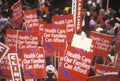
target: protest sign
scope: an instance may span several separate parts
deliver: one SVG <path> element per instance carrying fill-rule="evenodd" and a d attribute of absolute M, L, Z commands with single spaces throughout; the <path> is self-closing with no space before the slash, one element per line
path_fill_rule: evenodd
<path fill-rule="evenodd" d="M 6 30 L 5 44 L 6 45 L 10 48 L 9 52 L 16 52 L 17 50 L 17 46 L 16 48 L 17 44 L 17 30 L 9 29 Z"/>
<path fill-rule="evenodd" d="M 44 27 L 43 23 L 44 25 L 44 20 L 42 19 L 38 19 L 38 26 L 37 27 L 33 27 L 31 28 L 33 32 L 38 32 L 38 41 L 40 45 L 41 43 L 42 38 Z"/>
<path fill-rule="evenodd" d="M 44 20 L 43 19 L 39 19 L 38 21 L 39 25 L 38 29 L 39 33 L 38 41 L 41 43 L 42 43 L 42 40 L 44 28 Z M 36 31 L 37 31 L 37 30 L 36 29 Z"/>
<path fill-rule="evenodd" d="M 74 34 L 72 41 L 72 42 L 71 46 L 82 49 L 89 52 L 91 51 L 92 40 L 89 38 L 84 37 L 76 34 Z"/>
<path fill-rule="evenodd" d="M 88 77 L 87 81 L 120 81 L 120 77 L 119 79 L 118 75 L 106 75 L 102 76 L 96 76 Z"/>
<path fill-rule="evenodd" d="M 23 49 L 22 52 L 23 57 L 22 60 L 23 58 L 23 63 L 24 77 L 26 79 L 33 79 L 42 78 L 46 78 L 46 70 L 45 57 L 44 48 L 40 47 L 41 48 L 37 48 L 29 49 L 31 48 L 25 49 Z"/>
<path fill-rule="evenodd" d="M 65 54 L 63 58 L 64 59 L 59 60 L 61 61 L 61 65 L 59 67 L 58 77 L 58 81 L 86 81 L 86 80 L 88 76 L 89 72 L 93 57 L 94 57 L 94 54 L 90 52 L 87 52 L 81 49 L 75 48 L 71 46 L 68 46 L 66 52 L 65 50 Z"/>
<path fill-rule="evenodd" d="M 17 2 L 13 4 L 12 9 L 13 10 L 12 14 L 13 18 L 12 17 L 13 21 L 13 26 L 14 28 L 18 27 L 22 24 L 23 20 L 22 9 L 22 4 L 21 0 L 18 0 Z"/>
<path fill-rule="evenodd" d="M 60 25 L 54 24 L 44 24 L 44 28 L 43 39 L 43 46 L 46 48 L 48 48 L 55 51 L 62 50 L 66 48 L 66 42 L 67 44 L 66 37 L 66 25 L 64 24 Z"/>
<path fill-rule="evenodd" d="M 27 31 L 19 30 L 18 29 L 17 38 L 17 50 L 18 56 L 21 62 L 21 57 L 22 57 L 21 53 L 22 49 L 29 48 L 37 48 L 38 46 L 38 32 Z"/>
<path fill-rule="evenodd" d="M 11 73 L 9 61 L 7 56 L 9 55 L 7 53 L 0 63 L 0 78 L 11 79 L 12 78 Z"/>
<path fill-rule="evenodd" d="M 36 9 L 32 9 L 30 10 L 25 10 L 23 11 L 25 23 L 26 27 L 28 31 L 34 31 L 32 29 L 33 27 L 37 27 L 37 29 L 39 25 L 38 24 L 38 19 Z"/>
<path fill-rule="evenodd" d="M 91 32 L 90 33 L 90 38 L 91 38 L 93 42 L 92 41 L 93 47 L 93 51 L 96 56 L 102 56 L 106 58 L 107 58 L 110 47 L 111 41 L 111 37 L 108 35 L 100 33 L 93 31 Z"/>
<path fill-rule="evenodd" d="M 37 29 L 41 32 L 43 32 L 44 28 L 44 24 L 43 26 L 44 22 L 44 20 L 43 19 L 39 19 L 38 21 L 39 25 L 39 29 Z"/>
<path fill-rule="evenodd" d="M 34 32 L 26 31 L 18 30 L 17 43 L 17 52 L 22 49 L 27 48 L 37 48 L 38 46 L 38 32 Z"/>
<path fill-rule="evenodd" d="M 100 76 L 104 75 L 104 73 L 117 72 L 116 68 L 114 67 L 116 66 L 110 66 L 98 64 L 96 64 L 95 67 L 95 74 L 96 76 Z"/>
<path fill-rule="evenodd" d="M 120 28 L 118 28 L 118 31 L 115 44 L 115 52 L 119 52 L 120 50 Z"/>
<path fill-rule="evenodd" d="M 42 19 L 38 19 L 38 26 L 30 28 L 33 30 L 31 31 L 37 31 L 41 33 L 42 33 L 44 29 L 44 25 L 42 24 L 44 24 L 44 20 Z"/>
<path fill-rule="evenodd" d="M 67 30 L 67 43 L 70 44 L 71 44 L 72 39 L 74 34 L 75 34 L 75 27 L 74 23 L 73 16 L 72 14 L 67 14 L 69 15 L 58 16 L 54 16 L 52 17 L 53 23 L 54 24 L 66 24 Z"/>
<path fill-rule="evenodd" d="M 10 66 L 11 70 L 12 77 L 12 81 L 22 81 L 21 71 L 20 66 L 18 59 L 17 53 L 9 53 L 8 56 Z"/>
<path fill-rule="evenodd" d="M 9 47 L 8 47 L 4 44 L 0 42 L 0 78 L 4 78 L 9 79 L 11 78 L 11 74 L 9 65 L 8 58 L 6 57 L 8 53 L 9 49 Z"/>
<path fill-rule="evenodd" d="M 1 42 L 0 43 L 0 63 L 2 60 L 8 52 L 9 51 L 9 47 L 4 44 Z"/>
<path fill-rule="evenodd" d="M 54 56 L 55 51 L 49 48 L 50 47 L 43 46 L 45 50 L 45 55 L 46 57 L 50 57 Z"/>
<path fill-rule="evenodd" d="M 120 74 L 120 53 L 119 51 L 118 56 L 116 62 L 116 66 L 117 72 L 119 72 Z"/>
<path fill-rule="evenodd" d="M 47 7 L 41 7 L 40 10 L 42 12 L 48 12 L 49 10 L 49 8 Z"/>
<path fill-rule="evenodd" d="M 83 4 L 83 0 L 72 0 L 72 12 L 74 19 L 74 23 L 76 28 L 76 32 L 78 30 L 82 30 L 82 12 Z"/>

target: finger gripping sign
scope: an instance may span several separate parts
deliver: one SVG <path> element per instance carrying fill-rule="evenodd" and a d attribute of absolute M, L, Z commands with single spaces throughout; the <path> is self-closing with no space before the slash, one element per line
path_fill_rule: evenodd
<path fill-rule="evenodd" d="M 87 77 L 89 73 L 90 68 L 92 61 L 92 60 L 94 56 L 94 54 L 89 52 L 84 51 L 81 49 L 76 48 L 71 46 L 68 46 L 64 56 L 63 57 L 62 64 L 59 68 L 58 81 L 68 80 L 69 81 L 86 81 Z"/>

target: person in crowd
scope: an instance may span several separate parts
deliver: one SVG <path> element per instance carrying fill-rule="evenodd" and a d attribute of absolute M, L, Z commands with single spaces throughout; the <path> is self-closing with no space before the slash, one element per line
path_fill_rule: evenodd
<path fill-rule="evenodd" d="M 22 0 L 23 6 L 25 5 L 29 6 L 30 9 L 33 9 L 38 7 L 38 0 Z"/>
<path fill-rule="evenodd" d="M 58 80 L 54 77 L 55 73 L 55 69 L 53 65 L 51 64 L 46 66 L 47 76 L 48 76 L 46 80 L 44 81 L 56 81 Z"/>
<path fill-rule="evenodd" d="M 93 16 L 92 18 L 91 16 L 91 19 L 89 23 L 90 29 L 90 31 L 92 31 L 96 28 L 97 24 L 97 16 Z"/>
<path fill-rule="evenodd" d="M 105 64 L 105 59 L 101 56 L 96 56 L 95 59 L 95 63 L 98 64 Z"/>
<path fill-rule="evenodd" d="M 89 23 L 90 19 L 90 14 L 87 13 L 87 9 L 83 9 L 83 11 L 82 15 L 83 13 L 82 18 L 83 16 L 82 21 L 82 29 L 86 34 L 88 38 L 90 31 Z"/>
<path fill-rule="evenodd" d="M 12 15 L 12 11 L 10 6 L 7 1 L 3 3 L 2 11 L 2 15 L 6 18 L 9 18 L 10 17 L 11 19 Z"/>
<path fill-rule="evenodd" d="M 93 1 L 91 0 L 84 0 L 83 12 L 82 26 L 82 30 L 76 33 L 78 34 L 85 37 L 89 37 L 89 34 L 91 30 L 94 31 L 96 31 L 100 33 L 104 33 L 110 35 L 114 35 L 116 36 L 118 32 L 118 28 L 120 27 L 120 18 L 116 16 L 116 12 L 112 9 L 110 7 L 107 13 L 104 9 L 100 8 L 99 4 L 91 2 Z M 53 7 L 53 5 L 52 0 L 45 0 L 45 2 L 43 4 L 44 6 L 49 8 L 49 10 L 46 14 L 46 12 L 39 12 L 39 18 L 44 19 L 44 22 L 47 23 L 52 23 L 51 18 L 52 20 L 52 16 L 57 15 L 64 15 L 69 14 L 62 9 L 57 7 Z M 3 22 L 6 19 L 11 18 L 12 16 L 11 6 L 18 0 L 1 0 L 2 4 L 2 6 L 0 2 L 0 18 Z M 50 60 L 50 58 L 49 57 L 47 61 L 46 59 L 46 65 L 47 77 L 48 75 L 47 79 L 41 79 L 41 81 L 57 81 L 57 71 L 55 67 L 52 64 Z M 23 10 L 34 9 L 34 8 L 38 9 L 38 0 L 22 0 L 23 4 Z M 11 24 L 7 24 L 10 22 L 8 20 L 7 23 L 0 23 L 0 42 L 2 42 L 4 43 L 6 29 L 9 28 L 13 29 Z M 106 62 L 104 58 L 100 56 L 96 56 L 95 59 L 95 63 L 100 64 L 105 64 L 105 62 Z M 93 67 L 91 65 L 90 70 L 89 76 L 94 76 L 95 74 L 94 70 L 95 70 L 94 64 Z M 111 61 L 111 56 L 115 56 L 115 53 L 111 54 L 112 50 L 108 56 L 109 61 L 113 63 L 113 58 Z M 24 27 L 21 28 L 21 30 L 26 30 L 25 28 L 24 21 L 23 24 Z M 115 40 L 113 44 L 112 42 L 112 46 L 114 46 L 115 42 Z M 0 80 L 3 81 L 5 80 Z M 87 2 L 89 3 L 86 3 Z"/>
<path fill-rule="evenodd" d="M 104 25 L 104 23 L 103 18 L 105 14 L 105 10 L 104 9 L 100 9 L 99 14 L 97 21 L 100 23 L 100 27 L 103 27 Z"/>

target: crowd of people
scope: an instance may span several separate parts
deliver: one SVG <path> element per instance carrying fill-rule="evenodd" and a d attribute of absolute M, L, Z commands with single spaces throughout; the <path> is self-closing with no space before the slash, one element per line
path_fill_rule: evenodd
<path fill-rule="evenodd" d="M 119 14 L 120 12 L 118 11 L 116 11 L 111 8 L 110 8 L 107 10 L 102 8 L 99 3 L 93 2 L 90 0 L 86 0 L 89 2 L 85 3 L 84 2 L 83 9 L 83 19 L 82 28 L 83 30 L 87 35 L 89 38 L 89 32 L 92 31 L 101 31 L 103 33 L 111 35 L 115 35 L 117 34 L 117 30 L 120 24 L 120 19 Z M 60 5 L 65 7 L 63 8 L 59 8 L 58 6 L 54 6 L 55 3 L 52 2 L 52 0 L 45 0 L 45 2 L 40 4 L 38 4 L 38 0 L 34 1 L 30 0 L 27 2 L 27 0 L 23 0 L 22 3 L 23 1 L 23 10 L 29 9 L 33 9 L 36 8 L 37 10 L 38 18 L 40 19 L 44 19 L 44 22 L 47 23 L 52 23 L 52 16 L 57 15 L 62 15 L 71 14 L 71 9 L 71 5 L 68 5 L 67 3 L 63 5 L 62 4 Z M 1 0 L 0 3 L 0 26 L 1 24 L 0 31 L 0 38 L 2 43 L 4 39 L 3 40 L 5 29 L 9 27 L 12 28 L 12 8 L 11 8 L 14 3 L 18 1 L 18 0 L 13 1 L 5 0 Z M 48 7 L 49 9 L 49 11 L 47 12 L 41 12 L 40 10 L 40 6 Z M 68 10 L 63 9 L 66 7 L 70 7 Z"/>
<path fill-rule="evenodd" d="M 86 36 L 89 37 L 90 31 L 95 31 L 109 35 L 113 37 L 113 41 L 111 43 L 111 49 L 109 53 L 109 57 L 108 57 L 111 62 L 110 65 L 114 65 L 113 59 L 111 57 L 114 56 L 115 54 L 113 49 L 114 49 L 115 40 L 118 30 L 118 29 L 120 26 L 120 15 L 119 17 L 120 12 L 118 11 L 113 10 L 112 8 L 108 8 L 107 10 L 102 7 L 101 4 L 100 4 L 96 2 L 92 2 L 92 0 L 84 0 L 86 1 L 83 6 L 83 12 L 82 18 L 83 16 L 82 23 L 82 29 L 84 33 L 85 31 Z M 72 10 L 71 5 L 66 4 L 62 5 L 62 4 L 60 5 L 66 7 L 66 6 L 71 7 L 68 10 L 63 9 L 65 8 L 60 8 L 56 6 L 53 5 L 56 4 L 51 1 L 53 0 L 45 0 L 45 2 L 40 4 L 38 4 L 38 0 L 23 0 L 23 10 L 32 9 L 36 8 L 37 10 L 37 14 L 39 19 L 44 19 L 44 22 L 47 23 L 52 23 L 52 16 L 57 15 L 62 15 L 71 14 L 71 8 Z M 12 25 L 12 10 L 11 6 L 18 0 L 0 0 L 0 42 L 3 42 L 4 44 L 4 40 L 7 27 L 8 28 L 13 28 Z M 38 9 L 42 6 L 44 6 L 49 8 L 49 11 L 47 12 L 42 12 Z M 56 81 L 56 79 L 53 80 L 52 76 L 54 75 L 53 72 L 52 73 L 48 73 L 48 79 L 50 80 L 44 80 L 47 81 Z M 98 57 L 96 64 L 98 61 L 98 64 L 102 64 L 104 63 L 104 59 L 102 57 Z M 91 69 L 89 76 L 95 76 L 94 71 L 95 70 Z M 24 24 L 23 24 L 17 29 L 22 29 Z M 38 81 L 45 81 L 42 79 Z M 79 33 L 78 31 L 77 33 Z M 29 2 L 30 1 L 32 2 Z"/>

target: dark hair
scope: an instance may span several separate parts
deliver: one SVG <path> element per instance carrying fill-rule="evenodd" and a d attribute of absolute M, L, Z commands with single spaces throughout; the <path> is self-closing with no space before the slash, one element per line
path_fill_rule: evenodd
<path fill-rule="evenodd" d="M 96 56 L 96 63 L 99 64 L 104 64 L 104 58 L 101 56 Z"/>

